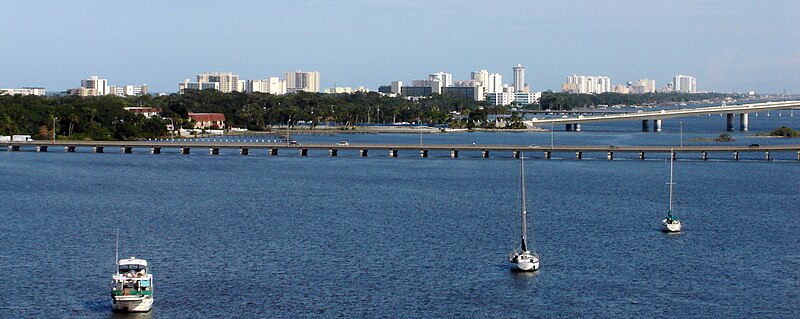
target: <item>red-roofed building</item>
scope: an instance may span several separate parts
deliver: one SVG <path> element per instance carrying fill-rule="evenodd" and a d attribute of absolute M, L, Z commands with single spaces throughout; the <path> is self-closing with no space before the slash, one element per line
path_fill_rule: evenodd
<path fill-rule="evenodd" d="M 225 117 L 223 113 L 193 113 L 188 113 L 189 118 L 195 122 L 194 128 L 214 128 L 221 129 L 225 127 Z"/>

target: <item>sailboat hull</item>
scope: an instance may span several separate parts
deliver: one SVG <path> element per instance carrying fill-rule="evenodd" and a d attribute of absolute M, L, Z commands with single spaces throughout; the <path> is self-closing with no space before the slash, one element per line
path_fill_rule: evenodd
<path fill-rule="evenodd" d="M 671 223 L 667 223 L 667 219 L 663 219 L 665 220 L 662 220 L 662 231 L 667 232 L 680 232 L 682 227 L 680 221 Z"/>
<path fill-rule="evenodd" d="M 522 271 L 537 271 L 539 268 L 539 261 L 537 260 L 533 262 L 529 261 L 519 261 L 516 263 L 517 267 L 517 270 Z"/>

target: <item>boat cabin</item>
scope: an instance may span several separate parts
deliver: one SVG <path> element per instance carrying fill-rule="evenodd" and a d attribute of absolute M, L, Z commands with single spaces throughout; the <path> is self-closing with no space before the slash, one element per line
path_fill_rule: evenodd
<path fill-rule="evenodd" d="M 132 257 L 128 259 L 122 259 L 118 261 L 118 272 L 113 278 L 113 285 L 112 289 L 115 296 L 134 296 L 139 295 L 143 296 L 152 295 L 152 276 L 149 272 L 146 260 Z"/>

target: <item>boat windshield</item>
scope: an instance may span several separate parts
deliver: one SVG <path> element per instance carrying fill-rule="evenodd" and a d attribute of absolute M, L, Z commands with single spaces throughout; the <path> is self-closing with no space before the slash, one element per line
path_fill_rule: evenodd
<path fill-rule="evenodd" d="M 142 276 L 147 273 L 147 267 L 143 265 L 133 264 L 128 264 L 124 265 L 120 265 L 119 268 L 119 273 L 122 274 L 129 274 L 132 276 L 136 275 L 138 276 Z"/>

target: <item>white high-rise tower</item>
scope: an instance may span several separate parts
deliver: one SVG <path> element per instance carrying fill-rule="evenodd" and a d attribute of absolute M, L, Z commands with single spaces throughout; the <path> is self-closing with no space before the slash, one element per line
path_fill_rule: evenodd
<path fill-rule="evenodd" d="M 514 78 L 513 87 L 514 85 L 514 91 L 517 92 L 523 92 L 525 88 L 525 68 L 519 64 L 513 68 Z"/>

